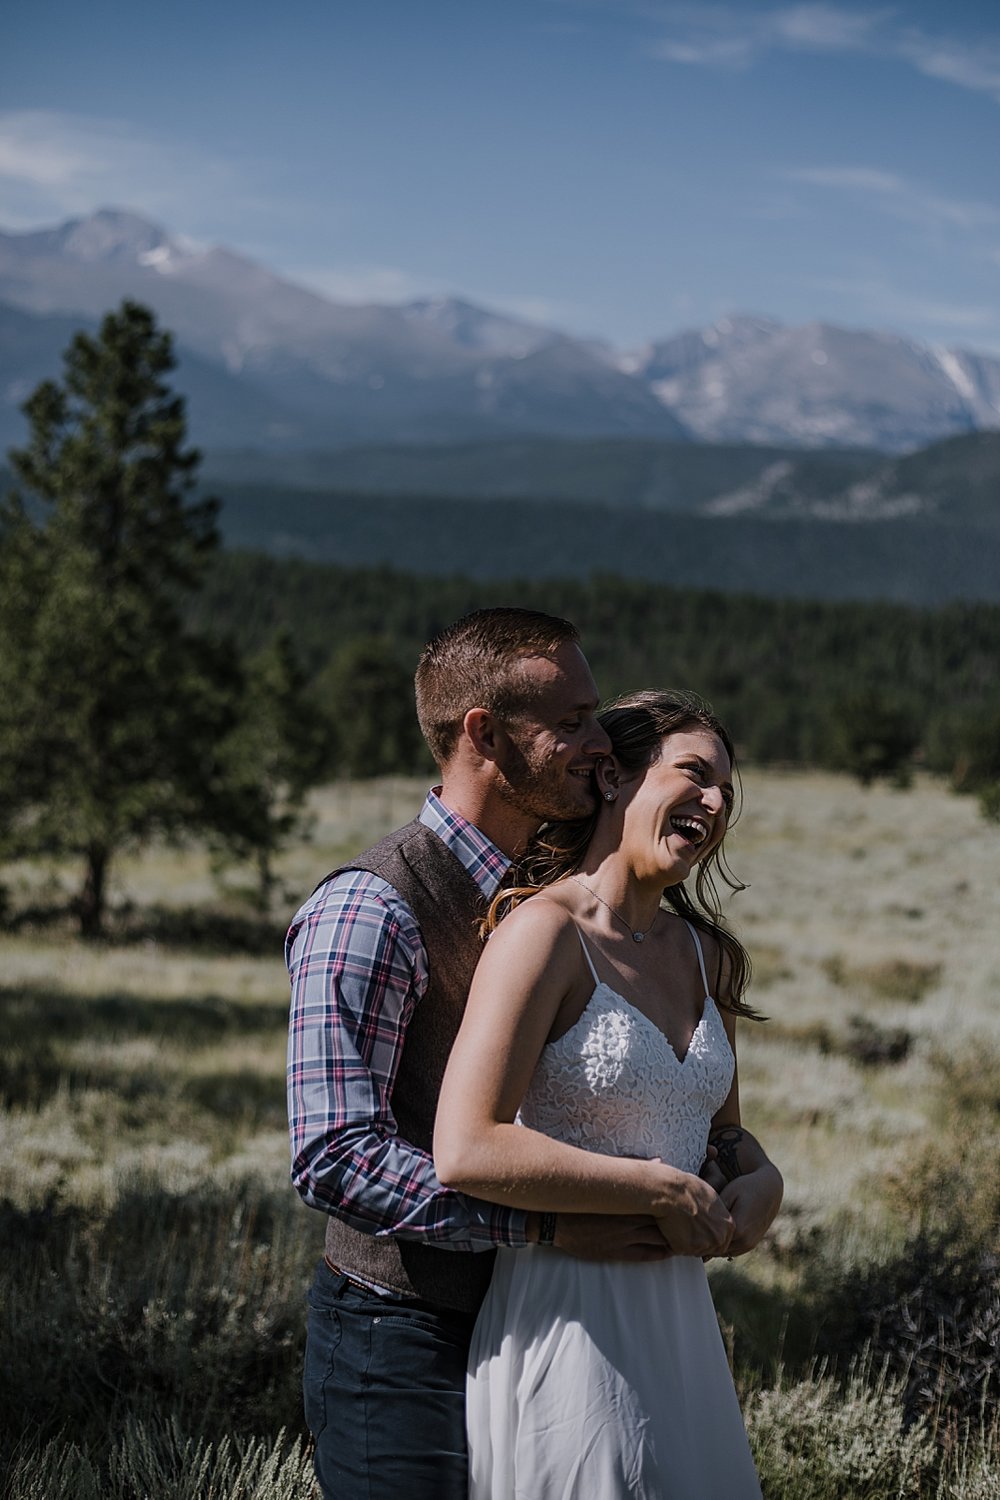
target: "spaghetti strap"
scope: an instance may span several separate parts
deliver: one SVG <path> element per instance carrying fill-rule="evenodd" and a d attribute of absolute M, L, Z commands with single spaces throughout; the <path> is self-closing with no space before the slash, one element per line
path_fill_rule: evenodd
<path fill-rule="evenodd" d="M 710 997 L 709 987 L 700 938 L 696 929 L 691 923 L 684 919 L 685 923 L 692 937 L 695 947 L 704 988 L 704 997 Z"/>
<path fill-rule="evenodd" d="M 583 952 L 596 987 L 601 983 L 597 974 L 587 945 L 581 930 L 575 922 L 573 924 L 577 933 Z"/>

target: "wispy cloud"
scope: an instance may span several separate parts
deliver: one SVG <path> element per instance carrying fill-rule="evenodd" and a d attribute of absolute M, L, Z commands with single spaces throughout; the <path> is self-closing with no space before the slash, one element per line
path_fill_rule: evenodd
<path fill-rule="evenodd" d="M 987 92 L 1000 103 L 1000 41 L 991 38 L 974 47 L 948 38 L 933 38 L 910 29 L 897 38 L 897 54 L 909 61 L 925 75 L 946 81 L 968 89 Z"/>
<path fill-rule="evenodd" d="M 947 198 L 899 175 L 868 166 L 827 166 L 788 169 L 780 175 L 787 181 L 861 195 L 882 210 L 898 218 L 932 227 L 946 226 L 966 231 L 987 229 L 1000 225 L 1000 208 L 988 202 Z"/>
<path fill-rule="evenodd" d="M 44 110 L 0 111 L 0 219 L 10 228 L 25 228 L 92 211 L 98 205 L 127 206 L 176 226 L 183 223 L 198 233 L 198 219 L 215 217 L 219 203 L 244 211 L 253 200 L 234 168 L 202 147 L 165 139 L 139 129 L 132 122 Z"/>
<path fill-rule="evenodd" d="M 895 8 L 858 9 L 826 4 L 799 4 L 762 10 L 710 3 L 702 6 L 676 5 L 640 8 L 647 19 L 654 19 L 660 35 L 648 45 L 652 55 L 676 64 L 745 69 L 770 52 L 863 53 L 897 59 L 927 75 L 967 89 L 988 93 L 1000 103 L 1000 36 L 985 36 L 974 44 L 900 24 Z"/>
<path fill-rule="evenodd" d="M 60 192 L 69 189 L 82 173 L 89 172 L 93 163 L 93 156 L 87 145 L 59 125 L 60 117 L 45 112 L 21 111 L 0 115 L 0 180 L 44 191 Z"/>
<path fill-rule="evenodd" d="M 882 277 L 866 278 L 811 278 L 808 284 L 816 289 L 848 297 L 861 315 L 880 320 L 887 325 L 923 326 L 944 340 L 950 337 L 963 338 L 973 348 L 978 340 L 981 347 L 987 340 L 994 345 L 1000 330 L 1000 315 L 994 305 L 949 301 L 908 293 Z"/>
<path fill-rule="evenodd" d="M 788 184 L 848 198 L 856 214 L 880 213 L 917 228 L 921 242 L 931 250 L 931 264 L 939 267 L 937 278 L 944 295 L 929 289 L 928 277 L 913 268 L 885 270 L 870 260 L 858 276 L 806 277 L 803 283 L 814 290 L 835 294 L 856 311 L 856 316 L 885 326 L 916 329 L 924 339 L 992 352 L 1000 346 L 1000 307 L 990 300 L 982 274 L 992 259 L 1000 264 L 996 243 L 1000 220 L 1000 206 L 986 202 L 945 196 L 908 177 L 865 164 L 799 167 L 781 172 L 780 178 Z M 961 284 L 978 289 L 966 300 L 957 300 L 948 293 Z M 918 237 L 908 230 L 906 238 L 911 243 Z"/>
<path fill-rule="evenodd" d="M 861 49 L 868 45 L 874 32 L 892 12 L 885 10 L 867 12 L 847 10 L 825 4 L 804 4 L 771 11 L 764 19 L 768 33 L 787 46 L 814 51 L 837 51 Z"/>
<path fill-rule="evenodd" d="M 424 277 L 401 268 L 375 264 L 318 265 L 285 265 L 284 272 L 290 279 L 336 301 L 352 303 L 394 303 L 446 294 L 444 286 L 432 277 Z"/>
<path fill-rule="evenodd" d="M 755 11 L 745 8 L 709 4 L 695 7 L 671 4 L 660 12 L 665 33 L 649 46 L 653 54 L 669 61 L 698 65 L 745 68 L 771 50 L 780 50 L 828 53 L 865 50 L 872 46 L 875 35 L 890 13 L 882 10 L 868 12 L 850 11 L 824 4 L 806 4 Z"/>
<path fill-rule="evenodd" d="M 540 295 L 509 293 L 487 294 L 478 300 L 493 310 L 520 321 L 546 328 L 586 327 L 590 310 L 578 305 Z"/>

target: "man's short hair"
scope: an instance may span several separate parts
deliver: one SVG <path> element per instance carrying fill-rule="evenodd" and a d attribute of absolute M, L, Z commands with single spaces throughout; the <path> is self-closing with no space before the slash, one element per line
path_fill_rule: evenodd
<path fill-rule="evenodd" d="M 437 634 L 423 649 L 415 676 L 416 704 L 420 727 L 437 765 L 443 768 L 454 755 L 466 712 L 475 707 L 485 708 L 502 720 L 515 718 L 530 706 L 532 691 L 519 666 L 525 657 L 552 654 L 562 645 L 580 641 L 576 627 L 566 620 L 540 612 L 514 607 L 498 607 L 471 612 Z"/>

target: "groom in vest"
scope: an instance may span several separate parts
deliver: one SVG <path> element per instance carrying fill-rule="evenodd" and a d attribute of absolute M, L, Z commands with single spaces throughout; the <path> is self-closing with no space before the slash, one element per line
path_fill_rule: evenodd
<path fill-rule="evenodd" d="M 304 1387 L 307 1420 L 316 1442 L 316 1472 L 326 1500 L 461 1500 L 467 1489 L 464 1407 L 466 1357 L 475 1315 L 491 1275 L 493 1247 L 553 1241 L 564 1252 L 594 1259 L 655 1259 L 670 1253 L 652 1220 L 523 1213 L 472 1199 L 442 1187 L 435 1177 L 430 1149 L 438 1092 L 480 951 L 477 924 L 516 856 L 545 819 L 583 817 L 594 809 L 594 765 L 611 747 L 596 717 L 597 691 L 574 627 L 564 620 L 519 608 L 475 611 L 440 633 L 424 648 L 415 679 L 420 726 L 442 775 L 416 819 L 328 876 L 294 917 L 285 947 L 292 989 L 288 1081 L 294 1184 L 306 1203 L 328 1214 L 325 1251 L 311 1291 Z"/>

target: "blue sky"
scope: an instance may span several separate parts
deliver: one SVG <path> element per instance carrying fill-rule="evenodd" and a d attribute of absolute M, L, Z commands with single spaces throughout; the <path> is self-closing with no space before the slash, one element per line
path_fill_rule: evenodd
<path fill-rule="evenodd" d="M 627 346 L 736 311 L 894 330 L 935 342 L 1000 353 L 1000 5 L 979 3 L 681 5 L 644 0 L 311 0 L 279 9 L 247 0 L 151 7 L 122 0 L 35 0 L 6 21 L 0 90 L 0 227 L 24 230 L 108 205 L 135 208 L 196 241 L 224 243 L 339 299 L 387 301 L 450 293 Z"/>

